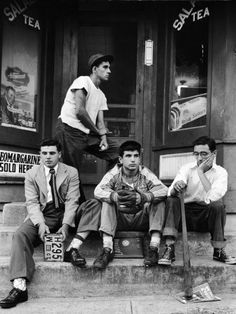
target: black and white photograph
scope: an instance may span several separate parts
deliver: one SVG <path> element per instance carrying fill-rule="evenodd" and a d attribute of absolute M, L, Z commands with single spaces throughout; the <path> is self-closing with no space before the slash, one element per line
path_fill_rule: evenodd
<path fill-rule="evenodd" d="M 0 253 L 0 313 L 35 314 L 236 314 L 236 169 L 234 161 L 236 154 L 236 2 L 232 0 L 0 0 Z"/>

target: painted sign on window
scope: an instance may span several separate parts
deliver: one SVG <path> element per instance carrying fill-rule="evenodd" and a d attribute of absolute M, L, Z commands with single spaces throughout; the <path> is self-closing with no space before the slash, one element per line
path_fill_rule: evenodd
<path fill-rule="evenodd" d="M 40 162 L 40 156 L 36 154 L 31 154 L 19 152 L 8 151 L 0 150 L 0 177 L 16 177 L 23 178 L 25 175 L 26 171 L 33 167 L 33 165 L 41 163 Z"/>

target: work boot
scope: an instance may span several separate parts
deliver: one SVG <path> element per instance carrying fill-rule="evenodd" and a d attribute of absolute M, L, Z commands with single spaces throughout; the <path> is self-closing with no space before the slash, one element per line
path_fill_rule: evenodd
<path fill-rule="evenodd" d="M 224 248 L 218 249 L 219 248 L 214 248 L 213 259 L 214 260 L 224 263 L 232 265 L 236 264 L 236 258 L 234 257 L 228 256 L 225 251 Z"/>
<path fill-rule="evenodd" d="M 161 259 L 159 259 L 158 263 L 159 265 L 163 265 L 170 266 L 173 261 L 174 263 L 175 259 L 175 249 L 174 244 L 170 244 L 172 245 L 166 245 L 166 247 L 163 255 Z"/>
<path fill-rule="evenodd" d="M 156 247 L 149 247 L 147 254 L 147 255 L 144 260 L 144 266 L 146 267 L 150 267 L 154 266 L 158 264 L 158 256 L 159 258 L 158 252 L 158 248 Z"/>
<path fill-rule="evenodd" d="M 114 255 L 113 251 L 109 248 L 105 247 L 102 252 L 96 259 L 93 264 L 94 267 L 100 270 L 105 269 L 109 263 L 109 262 L 113 260 L 114 256 Z"/>

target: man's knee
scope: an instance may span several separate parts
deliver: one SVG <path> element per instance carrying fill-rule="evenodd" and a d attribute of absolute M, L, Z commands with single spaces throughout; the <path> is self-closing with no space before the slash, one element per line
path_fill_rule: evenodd
<path fill-rule="evenodd" d="M 222 201 L 221 200 L 219 201 L 211 202 L 209 205 L 209 207 L 213 212 L 214 213 L 217 215 L 221 214 L 225 215 L 226 211 L 225 212 L 225 207 Z"/>
<path fill-rule="evenodd" d="M 102 206 L 102 205 L 101 201 L 100 201 L 96 199 L 92 199 L 88 200 L 81 204 L 80 208 L 78 209 L 82 211 L 82 214 L 91 210 L 96 210 L 100 211 Z"/>
<path fill-rule="evenodd" d="M 26 236 L 26 234 L 24 230 L 20 227 L 15 231 L 15 232 L 12 238 L 13 242 L 18 242 L 16 243 L 23 242 L 25 240 Z"/>

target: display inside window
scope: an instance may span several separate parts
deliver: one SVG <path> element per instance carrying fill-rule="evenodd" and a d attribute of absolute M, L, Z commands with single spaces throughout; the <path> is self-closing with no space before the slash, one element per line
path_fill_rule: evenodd
<path fill-rule="evenodd" d="M 5 7 L 3 12 L 6 13 L 3 20 L 2 36 L 1 85 L 1 98 L 0 125 L 5 127 L 37 132 L 38 112 L 37 103 L 39 91 L 38 81 L 39 75 L 40 35 L 41 37 L 40 26 L 40 22 L 36 17 L 31 14 L 27 13 L 15 16 L 12 12 L 10 16 L 10 8 Z"/>
<path fill-rule="evenodd" d="M 174 35 L 175 43 L 174 69 L 172 97 L 169 114 L 169 131 L 173 132 L 186 129 L 206 126 L 207 116 L 207 78 L 208 56 L 208 20 L 205 19 L 201 21 L 186 23 L 180 31 L 175 31 Z"/>

